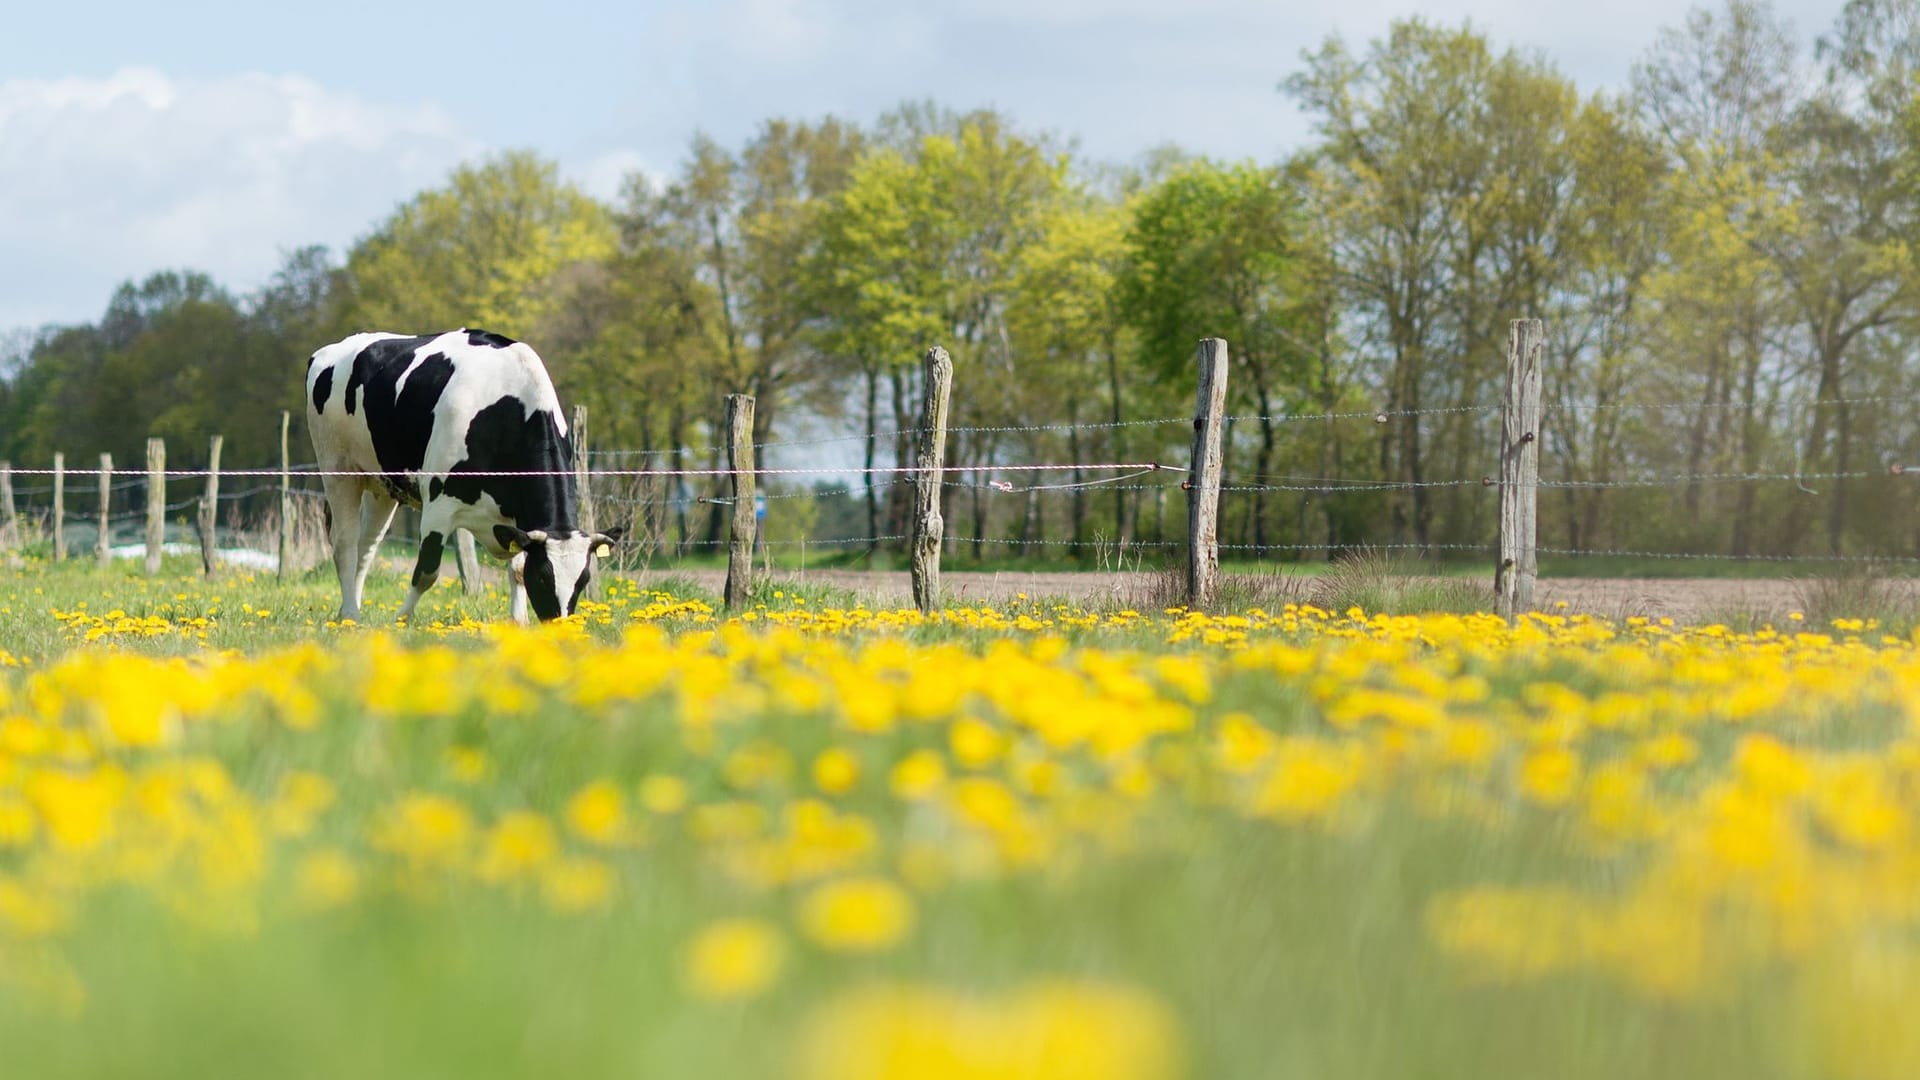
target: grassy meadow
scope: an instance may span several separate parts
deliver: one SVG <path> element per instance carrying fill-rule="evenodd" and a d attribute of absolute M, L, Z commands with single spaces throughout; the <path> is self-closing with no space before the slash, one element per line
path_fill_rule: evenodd
<path fill-rule="evenodd" d="M 1076 607 L 1038 598 L 919 616 L 804 587 L 765 585 L 753 610 L 726 618 L 710 596 L 613 582 L 574 620 L 530 630 L 504 625 L 506 598 L 435 590 L 414 627 L 390 627 L 405 575 L 375 577 L 368 626 L 334 625 L 332 581 L 231 574 L 207 581 L 182 562 L 158 576 L 33 560 L 0 573 L 0 1076 L 1053 1078 L 1912 1077 L 1920 1069 L 1920 660 L 1907 627 L 1822 614 L 1744 631 L 1544 614 L 1509 624 L 1487 615 L 1282 607 L 1209 613 Z"/>

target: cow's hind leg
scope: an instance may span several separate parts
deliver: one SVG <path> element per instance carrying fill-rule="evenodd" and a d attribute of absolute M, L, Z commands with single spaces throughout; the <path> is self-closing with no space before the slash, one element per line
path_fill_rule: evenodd
<path fill-rule="evenodd" d="M 363 599 L 365 581 L 377 555 L 378 548 L 392 520 L 398 505 L 386 492 L 367 485 L 360 501 L 358 520 L 357 563 L 351 596 L 352 606 L 357 615 Z"/>
<path fill-rule="evenodd" d="M 342 620 L 359 618 L 359 595 L 355 583 L 360 580 L 359 539 L 363 485 L 348 477 L 328 477 L 326 487 L 327 513 L 330 539 L 341 595 L 341 604 L 337 617 Z"/>
<path fill-rule="evenodd" d="M 453 533 L 452 512 L 445 501 L 430 501 L 422 514 L 421 523 L 422 539 L 409 593 L 398 616 L 402 622 L 410 619 L 420 599 L 437 581 L 445 540 Z"/>

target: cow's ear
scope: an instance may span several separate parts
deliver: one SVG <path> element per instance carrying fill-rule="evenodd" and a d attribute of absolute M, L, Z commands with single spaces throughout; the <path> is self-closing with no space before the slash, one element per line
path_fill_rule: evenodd
<path fill-rule="evenodd" d="M 612 556 L 612 545 L 620 540 L 625 534 L 625 527 L 615 527 L 606 531 L 593 534 L 590 539 L 591 551 L 594 557 L 603 559 Z"/>
<path fill-rule="evenodd" d="M 514 526 L 506 524 L 497 524 L 494 528 L 495 540 L 511 555 L 522 551 L 533 542 L 533 537 Z"/>

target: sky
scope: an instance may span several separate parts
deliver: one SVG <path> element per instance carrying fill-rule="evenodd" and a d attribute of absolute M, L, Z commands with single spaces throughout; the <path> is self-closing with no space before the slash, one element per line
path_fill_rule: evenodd
<path fill-rule="evenodd" d="M 1539 50 L 1587 91 L 1625 88 L 1633 63 L 1687 8 L 1670 0 L 1423 0 L 1351 0 L 1329 4 L 1211 0 L 844 0 L 725 0 L 616 3 L 364 0 L 272 5 L 255 0 L 70 1 L 15 6 L 0 39 L 0 330 L 97 319 L 116 285 L 162 268 L 203 269 L 237 292 L 257 288 L 292 249 L 319 242 L 341 253 L 415 192 L 442 182 L 454 166 L 505 149 L 533 149 L 590 192 L 611 199 L 630 170 L 671 175 L 696 131 L 737 147 L 768 117 L 872 119 L 904 100 L 932 99 L 953 108 L 999 107 L 1025 128 L 1069 136 L 1090 159 L 1125 162 L 1163 143 L 1219 158 L 1273 160 L 1311 140 L 1310 123 L 1277 88 L 1304 51 L 1337 34 L 1357 47 L 1410 14 L 1449 25 L 1469 21 L 1497 45 Z M 1805 46 L 1831 24 L 1842 0 L 1774 0 Z"/>

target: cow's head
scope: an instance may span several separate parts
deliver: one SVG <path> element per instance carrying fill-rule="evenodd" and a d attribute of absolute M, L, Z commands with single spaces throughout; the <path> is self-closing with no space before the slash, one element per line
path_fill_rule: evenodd
<path fill-rule="evenodd" d="M 550 533 L 540 530 L 523 531 L 511 525 L 502 524 L 495 527 L 495 539 L 511 554 L 514 579 L 523 587 L 534 613 L 543 623 L 573 613 L 590 580 L 595 559 L 606 556 L 624 533 L 620 528 L 592 534 L 571 530 Z"/>

